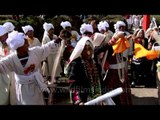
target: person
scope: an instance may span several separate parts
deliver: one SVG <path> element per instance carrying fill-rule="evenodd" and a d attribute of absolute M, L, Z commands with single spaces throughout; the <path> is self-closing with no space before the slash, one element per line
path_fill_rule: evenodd
<path fill-rule="evenodd" d="M 1 74 L 0 72 L 0 94 L 1 98 L 0 101 L 0 105 L 6 105 L 10 104 L 9 95 L 10 97 L 10 82 L 11 82 L 8 75 L 6 74 Z M 9 54 L 8 48 L 5 41 L 6 41 L 7 37 L 8 37 L 8 33 L 6 28 L 2 25 L 0 25 L 0 42 L 1 40 L 0 45 L 0 60 Z"/>
<path fill-rule="evenodd" d="M 47 78 L 47 80 L 50 80 L 51 78 L 52 69 L 54 62 L 56 58 L 55 59 L 57 52 L 58 54 L 58 48 L 52 49 L 52 52 L 50 52 L 50 55 L 46 58 L 43 60 L 42 67 L 42 72 L 43 76 Z M 42 40 L 42 45 L 44 45 L 49 42 L 53 40 L 57 39 L 57 35 L 54 34 L 54 27 L 52 23 L 47 23 L 46 21 L 43 25 L 44 33 Z M 59 71 L 58 74 L 61 70 L 61 69 L 57 70 Z"/>
<path fill-rule="evenodd" d="M 136 86 L 134 85 L 146 85 L 147 81 L 150 81 L 149 77 L 150 77 L 149 75 L 151 71 L 150 72 L 151 68 L 152 67 L 150 67 L 152 63 L 150 63 L 152 62 L 146 59 L 148 58 L 144 57 L 140 58 L 136 58 L 134 54 L 131 61 L 131 71 L 132 69 L 131 73 L 132 79 L 131 86 L 134 87 Z M 133 42 L 136 43 L 140 44 L 145 48 L 147 49 L 148 47 L 148 39 L 144 36 L 145 34 L 143 29 L 136 29 L 133 35 L 135 37 L 131 37 L 133 38 Z M 133 45 L 134 51 L 135 49 L 135 45 Z"/>
<path fill-rule="evenodd" d="M 80 38 L 80 36 L 78 32 L 72 28 L 72 26 L 70 22 L 68 21 L 63 21 L 65 22 L 62 21 L 60 25 L 64 28 L 62 29 L 65 29 L 71 32 L 72 36 L 71 37 L 71 44 L 74 48 Z"/>
<path fill-rule="evenodd" d="M 119 87 L 122 87 L 123 91 L 123 93 L 118 96 L 116 96 L 112 98 L 116 105 L 131 105 L 132 103 L 131 95 L 130 82 L 128 79 L 127 71 L 125 68 L 125 59 L 122 55 L 122 54 L 129 46 L 125 44 L 125 48 L 119 47 L 120 48 L 118 51 L 114 48 L 117 46 L 118 46 L 118 41 L 122 43 L 122 42 L 124 39 L 127 43 L 127 40 L 131 37 L 129 36 L 125 38 L 124 32 L 120 31 L 115 34 L 114 34 L 112 38 L 108 43 L 103 43 L 105 44 L 96 47 L 94 51 L 94 56 L 98 56 L 101 52 L 106 52 L 104 51 L 108 50 L 108 54 L 106 60 L 108 63 L 108 68 L 105 73 L 105 75 L 103 79 L 103 84 L 105 85 L 103 91 L 105 93 L 111 90 L 115 89 Z"/>
<path fill-rule="evenodd" d="M 101 34 L 97 34 L 95 33 L 94 41 L 92 43 L 92 39 L 87 36 L 80 39 L 73 51 L 69 59 L 68 63 L 65 68 L 67 74 L 71 85 L 70 90 L 71 88 L 71 99 L 73 103 L 73 105 L 82 105 L 86 102 L 92 100 L 97 97 L 102 95 L 102 88 L 103 88 L 101 83 L 102 79 L 101 69 L 102 69 L 100 65 L 96 59 L 94 57 L 94 50 L 96 46 L 101 44 L 102 41 L 105 41 L 105 35 Z M 100 101 L 94 104 L 95 105 L 115 105 L 114 101 L 110 97 L 102 101 Z"/>
<path fill-rule="evenodd" d="M 10 49 L 14 50 L 16 51 L 12 53 L 4 58 L 3 57 L 0 61 L 0 73 L 2 74 L 6 74 L 10 72 L 15 72 L 16 87 L 16 91 L 17 105 L 45 105 L 45 102 L 43 96 L 43 91 L 50 92 L 48 88 L 46 83 L 44 83 L 44 80 L 42 76 L 38 70 L 39 66 L 39 65 L 43 59 L 47 57 L 51 51 L 53 49 L 57 48 L 59 45 L 60 41 L 52 41 L 41 47 L 39 46 L 31 48 L 29 48 L 29 45 L 26 36 L 22 33 L 17 31 L 13 31 L 13 32 L 9 34 L 7 39 L 6 42 L 8 45 Z"/>
<path fill-rule="evenodd" d="M 30 25 L 24 25 L 26 26 L 22 26 L 22 29 L 26 36 L 27 36 L 28 44 L 29 42 L 29 47 L 40 46 L 41 46 L 41 44 L 38 38 L 34 37 L 34 30 L 32 26 Z"/>
<path fill-rule="evenodd" d="M 65 69 L 66 71 L 66 73 L 69 79 L 73 81 L 70 87 L 71 93 L 71 98 L 73 105 L 82 105 L 86 102 L 97 97 L 101 95 L 101 90 L 100 75 L 97 67 L 95 62 L 93 58 L 94 50 L 93 44 L 91 38 L 90 38 L 87 36 L 81 38 L 75 47 L 70 57 Z"/>
<path fill-rule="evenodd" d="M 109 25 L 107 21 L 100 21 L 98 25 L 97 24 L 99 32 L 105 35 L 106 35 L 106 41 L 107 43 L 109 39 L 110 41 L 111 37 L 112 39 L 113 33 L 109 28 Z"/>

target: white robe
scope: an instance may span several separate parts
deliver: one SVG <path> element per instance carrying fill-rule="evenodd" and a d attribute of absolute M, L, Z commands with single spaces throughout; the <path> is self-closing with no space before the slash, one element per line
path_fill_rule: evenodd
<path fill-rule="evenodd" d="M 51 76 L 52 72 L 53 65 L 55 61 L 57 53 L 59 52 L 58 49 L 60 48 L 55 48 L 57 49 L 53 49 L 50 53 L 50 54 L 46 59 L 47 63 L 43 62 L 42 68 L 42 72 L 43 76 L 47 76 L 45 77 L 50 76 Z M 45 34 L 42 40 L 42 45 L 43 45 L 51 41 L 52 41 L 47 34 Z M 58 64 L 58 67 L 56 68 L 58 68 L 56 72 L 56 76 L 59 76 L 61 74 L 59 73 L 63 71 L 62 70 L 60 64 Z M 54 36 L 54 39 L 53 40 L 57 39 L 56 38 L 55 34 Z"/>
<path fill-rule="evenodd" d="M 11 72 L 7 74 L 1 74 L 0 72 L 0 105 L 9 105 L 7 104 L 15 105 L 16 101 L 15 85 L 14 73 L 12 72 Z M 0 41 L 0 59 L 1 59 L 5 57 L 4 53 L 4 49 L 2 48 L 2 44 Z M 12 51 L 9 51 L 9 55 L 11 52 Z"/>
<path fill-rule="evenodd" d="M 39 40 L 39 39 L 34 37 L 33 39 L 33 43 L 31 44 L 29 41 L 29 46 L 30 48 L 36 46 L 41 46 L 41 44 Z"/>
<path fill-rule="evenodd" d="M 51 51 L 57 47 L 59 47 L 59 45 L 55 44 L 53 40 L 52 42 L 50 42 L 41 47 L 37 46 L 38 47 L 29 48 L 28 55 L 29 53 L 29 57 L 27 62 L 25 66 L 23 67 L 17 55 L 16 50 L 15 52 L 0 60 L 0 73 L 6 74 L 7 73 L 11 72 L 15 72 L 15 74 L 19 75 L 23 75 L 27 76 L 24 72 L 24 70 L 32 64 L 36 65 L 35 66 L 35 68 L 33 72 L 35 72 L 38 70 L 39 66 L 39 65 L 43 59 L 47 57 Z M 29 83 L 29 82 L 24 84 L 20 84 L 16 78 L 16 90 L 17 104 L 20 105 L 44 105 L 45 103 L 43 98 L 43 94 L 41 90 L 39 85 L 37 84 L 36 80 L 33 82 Z M 33 73 L 29 73 L 29 75 L 31 74 Z"/>

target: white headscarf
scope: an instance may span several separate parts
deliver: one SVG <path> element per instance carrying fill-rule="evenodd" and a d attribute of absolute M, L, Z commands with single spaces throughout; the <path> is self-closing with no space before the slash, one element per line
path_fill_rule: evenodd
<path fill-rule="evenodd" d="M 68 21 L 63 22 L 63 20 L 60 25 L 63 27 L 64 30 L 66 27 L 71 27 L 71 23 Z"/>
<path fill-rule="evenodd" d="M 0 25 L 0 36 L 4 35 L 4 34 L 8 33 L 7 29 L 5 29 L 7 28 L 2 25 Z"/>
<path fill-rule="evenodd" d="M 80 57 L 83 50 L 87 41 L 91 41 L 90 42 L 93 46 L 93 43 L 91 39 L 92 38 L 87 37 L 89 36 L 85 36 L 81 38 L 77 43 L 75 47 L 70 56 L 69 61 L 65 67 L 64 72 L 66 74 L 67 74 L 67 70 L 71 62 L 77 58 Z"/>
<path fill-rule="evenodd" d="M 46 23 L 46 21 L 43 25 L 43 29 L 47 32 L 52 28 L 54 29 L 54 27 L 52 23 Z"/>
<path fill-rule="evenodd" d="M 20 47 L 23 46 L 26 38 L 25 34 L 17 31 L 14 31 L 8 34 L 8 38 L 7 38 L 6 42 L 10 48 L 10 49 L 15 50 Z"/>
<path fill-rule="evenodd" d="M 5 26 L 8 32 L 12 32 L 15 28 L 15 26 L 10 22 L 6 22 L 3 24 L 4 28 Z"/>
<path fill-rule="evenodd" d="M 30 25 L 25 25 L 27 26 L 22 26 L 22 30 L 23 30 L 25 34 L 30 30 L 34 31 L 33 27 Z"/>
<path fill-rule="evenodd" d="M 87 31 L 93 33 L 93 28 L 91 24 L 89 24 L 83 23 L 80 28 L 81 35 L 82 34 L 83 34 Z"/>
<path fill-rule="evenodd" d="M 96 46 L 100 46 L 100 44 L 104 41 L 106 36 L 103 34 L 99 33 L 95 33 L 94 36 L 93 41 L 93 45 Z"/>
<path fill-rule="evenodd" d="M 70 63 L 75 59 L 81 56 L 81 54 L 87 41 L 90 41 L 93 46 L 93 44 L 91 38 L 87 37 L 89 36 L 85 36 L 81 38 L 77 43 L 71 55 L 70 54 L 69 63 Z"/>

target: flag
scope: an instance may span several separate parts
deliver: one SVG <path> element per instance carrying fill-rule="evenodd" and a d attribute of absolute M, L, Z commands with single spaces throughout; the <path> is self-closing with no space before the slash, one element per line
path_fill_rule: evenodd
<path fill-rule="evenodd" d="M 145 31 L 149 28 L 151 20 L 150 22 L 150 15 L 143 15 L 143 18 L 142 29 Z"/>

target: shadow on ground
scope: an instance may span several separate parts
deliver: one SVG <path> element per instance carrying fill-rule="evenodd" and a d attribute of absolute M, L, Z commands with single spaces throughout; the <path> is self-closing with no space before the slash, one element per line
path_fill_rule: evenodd
<path fill-rule="evenodd" d="M 154 97 L 137 97 L 139 96 L 132 95 L 132 99 L 133 105 L 158 105 L 158 98 Z"/>

